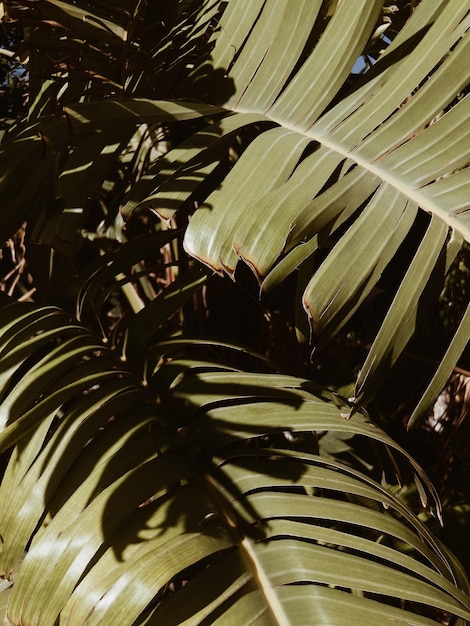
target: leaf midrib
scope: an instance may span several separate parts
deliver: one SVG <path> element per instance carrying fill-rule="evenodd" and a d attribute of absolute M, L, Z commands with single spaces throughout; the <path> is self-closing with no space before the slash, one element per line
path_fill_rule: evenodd
<path fill-rule="evenodd" d="M 392 186 L 418 205 L 421 209 L 429 212 L 435 215 L 445 222 L 449 227 L 454 229 L 462 234 L 466 241 L 470 241 L 470 226 L 465 226 L 456 216 L 448 214 L 445 210 L 419 189 L 414 188 L 392 172 L 373 163 L 362 157 L 353 151 L 346 149 L 339 143 L 328 137 L 321 136 L 317 134 L 312 130 L 304 131 L 292 125 L 287 124 L 267 115 L 266 118 L 287 129 L 303 135 L 317 142 L 323 146 L 353 161 L 359 166 L 382 179 L 382 181 Z"/>

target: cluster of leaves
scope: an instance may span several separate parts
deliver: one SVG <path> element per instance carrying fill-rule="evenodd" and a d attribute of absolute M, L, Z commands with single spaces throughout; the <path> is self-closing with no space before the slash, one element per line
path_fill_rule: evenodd
<path fill-rule="evenodd" d="M 1 564 L 9 623 L 233 624 L 394 623 L 427 625 L 470 617 L 467 578 L 457 561 L 388 485 L 401 480 L 414 483 L 423 503 L 441 515 L 435 491 L 414 459 L 370 421 L 361 406 L 377 399 L 377 389 L 406 349 L 469 236 L 467 142 L 463 123 L 468 113 L 468 0 L 424 0 L 419 4 L 304 0 L 293 11 L 291 0 L 167 0 L 156 3 L 143 0 L 5 1 L 6 20 L 25 29 L 30 72 L 28 115 L 4 135 L 0 152 L 2 216 L 0 234 L 13 262 L 1 285 L 12 296 L 37 303 L 0 302 L 0 447 L 9 458 L 0 490 Z M 382 303 L 382 313 L 349 403 L 299 375 L 279 347 L 279 332 L 325 349 L 382 288 L 388 272 L 397 277 Z M 439 392 L 469 340 L 470 309 L 463 301 L 451 335 L 411 419 L 416 424 Z M 245 288 L 245 302 L 264 296 L 243 319 L 217 273 L 229 275 Z M 269 302 L 290 298 L 288 321 L 282 326 Z M 277 360 L 232 343 L 259 334 L 251 343 Z M 360 56 L 372 64 L 361 76 L 352 71 Z M 217 328 L 218 341 L 200 339 Z M 257 283 L 240 266 L 240 259 L 252 270 Z"/>

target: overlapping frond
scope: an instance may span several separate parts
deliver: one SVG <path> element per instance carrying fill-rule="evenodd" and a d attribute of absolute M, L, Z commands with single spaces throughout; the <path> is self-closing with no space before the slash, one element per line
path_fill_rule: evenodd
<path fill-rule="evenodd" d="M 191 266 L 118 329 L 114 351 L 60 310 L 8 302 L 0 308 L 0 447 L 13 450 L 0 490 L 1 572 L 10 587 L 0 593 L 11 623 L 124 624 L 244 623 L 265 624 L 436 624 L 442 612 L 470 621 L 467 581 L 458 562 L 386 485 L 396 479 L 388 466 L 382 478 L 356 469 L 343 458 L 358 437 L 405 458 L 422 495 L 435 499 L 435 492 L 416 464 L 361 411 L 415 333 L 421 312 L 470 234 L 468 147 L 470 0 L 422 0 L 362 77 L 351 73 L 359 57 L 376 41 L 382 25 L 383 1 L 199 0 L 160 3 L 95 1 L 4 2 L 8 18 L 29 26 L 30 49 L 50 50 L 32 57 L 30 117 L 4 134 L 0 156 L 1 237 L 9 237 L 27 220 L 29 237 L 73 260 L 84 239 L 84 230 L 113 174 L 116 193 L 103 213 L 109 226 L 119 203 L 125 220 L 148 210 L 170 224 L 192 212 L 184 234 L 185 250 L 211 270 L 233 276 L 240 260 L 254 271 L 262 292 L 272 290 L 297 269 L 313 345 L 323 346 L 339 331 L 368 297 L 418 221 L 423 232 L 358 377 L 354 402 L 347 404 L 302 379 L 274 374 L 245 374 L 216 360 L 179 355 L 185 339 L 164 337 L 165 321 L 207 281 L 207 272 Z M 120 272 L 173 239 L 174 231 L 158 231 L 107 252 L 84 272 L 76 310 L 83 321 L 98 315 L 110 292 L 131 282 Z M 469 340 L 469 307 L 411 421 L 417 420 L 439 391 Z M 137 174 L 129 173 L 147 144 L 154 148 L 163 136 L 161 155 Z M 141 27 L 149 15 L 154 18 L 147 30 Z"/>
<path fill-rule="evenodd" d="M 73 147 L 59 178 L 56 193 L 61 201 L 36 234 L 41 240 L 71 241 L 83 226 L 88 196 L 97 189 L 139 124 L 164 124 L 193 117 L 209 121 L 158 161 L 128 193 L 122 210 L 125 217 L 146 206 L 168 221 L 210 178 L 213 190 L 195 212 L 185 234 L 185 250 L 214 270 L 233 275 L 240 258 L 254 270 L 263 291 L 272 289 L 319 251 L 334 247 L 304 286 L 303 305 L 310 322 L 313 345 L 323 345 L 346 323 L 376 285 L 420 215 L 431 214 L 433 223 L 423 237 L 435 251 L 436 264 L 429 264 L 424 250 L 409 257 L 416 281 L 412 293 L 404 288 L 398 291 L 392 308 L 407 324 L 403 333 L 390 341 L 390 323 L 384 325 L 361 372 L 356 392 L 357 404 L 370 400 L 382 375 L 392 366 L 417 328 L 419 303 L 432 277 L 437 285 L 452 263 L 463 241 L 469 241 L 468 108 L 468 1 L 422 2 L 364 77 L 351 80 L 354 65 L 380 21 L 383 2 L 346 3 L 301 2 L 295 12 L 290 2 L 196 2 L 173 15 L 163 62 L 154 69 L 155 77 L 169 72 L 171 53 L 184 20 L 188 47 L 180 50 L 178 94 L 204 101 L 205 105 L 192 103 L 156 103 L 133 100 L 72 104 L 65 109 L 70 131 L 47 119 L 5 143 L 6 168 L 30 167 L 39 161 L 37 185 L 18 191 L 9 172 L 4 223 L 9 231 L 26 217 L 17 207 L 49 205 L 57 155 Z M 468 318 L 466 314 L 426 397 L 432 399 L 468 341 Z M 237 137 L 250 131 L 248 143 L 228 170 L 217 168 Z M 147 95 L 157 88 L 144 71 L 128 94 Z M 226 93 L 224 108 L 212 107 L 210 84 L 219 94 Z M 440 227 L 439 244 L 435 244 L 437 223 Z M 21 155 L 14 162 L 11 151 Z"/>
<path fill-rule="evenodd" d="M 305 380 L 286 376 L 238 372 L 214 363 L 186 359 L 160 360 L 144 385 L 113 353 L 67 315 L 56 309 L 4 302 L 0 312 L 1 407 L 3 419 L 0 436 L 1 449 L 16 443 L 0 488 L 1 572 L 14 583 L 8 592 L 7 616 L 11 623 L 124 624 L 183 624 L 207 619 L 211 623 L 235 624 L 247 613 L 255 624 L 310 624 L 321 618 L 337 624 L 363 624 L 366 616 L 392 623 L 431 625 L 436 621 L 393 606 L 396 600 L 427 607 L 470 619 L 470 608 L 464 580 L 454 559 L 408 508 L 382 484 L 333 456 L 330 437 L 365 437 L 371 446 L 385 446 L 397 456 L 406 454 L 361 413 L 344 422 L 340 402 Z M 428 482 L 417 465 L 407 459 L 421 480 Z M 160 400 L 153 397 L 157 377 Z M 161 346 L 163 354 L 178 345 Z"/>
<path fill-rule="evenodd" d="M 250 32 L 230 70 L 238 91 L 229 102 L 235 110 L 257 110 L 278 123 L 286 137 L 263 151 L 264 136 L 260 136 L 245 152 L 221 188 L 214 191 L 206 202 L 212 209 L 197 211 L 185 235 L 186 250 L 218 271 L 233 272 L 240 257 L 251 266 L 266 289 L 274 287 L 322 245 L 317 237 L 328 237 L 353 216 L 357 218 L 341 238 L 305 288 L 303 303 L 310 320 L 314 343 L 325 343 L 349 318 L 369 294 L 412 227 L 418 208 L 434 216 L 443 228 L 438 253 L 444 256 L 447 270 L 456 253 L 455 239 L 469 239 L 468 218 L 470 183 L 468 168 L 468 96 L 463 95 L 469 81 L 467 57 L 469 24 L 467 3 L 421 3 L 406 25 L 370 72 L 371 79 L 342 98 L 338 96 L 377 17 L 382 3 L 365 3 L 362 9 L 344 1 L 338 7 L 313 46 L 311 54 L 288 80 L 270 68 L 275 97 L 261 102 L 248 97 L 257 90 L 257 77 L 269 63 L 276 44 L 276 28 L 283 33 L 283 19 L 269 23 L 273 33 L 252 43 Z M 392 338 L 386 326 L 372 349 L 356 393 L 358 402 L 369 399 L 377 380 L 369 366 L 389 368 L 406 344 Z M 426 269 L 427 257 L 417 254 L 412 262 L 424 284 L 412 296 L 399 291 L 393 307 L 407 320 L 408 339 L 416 327 L 416 309 L 432 268 Z M 468 342 L 468 322 L 465 316 L 451 352 L 455 358 Z M 234 5 L 223 26 L 220 48 L 230 35 L 229 29 L 240 6 Z M 313 153 L 302 158 L 288 147 L 298 138 L 299 152 L 309 139 Z M 306 21 L 289 32 L 292 40 L 305 38 Z M 446 376 L 456 361 L 446 360 Z M 385 349 L 384 341 L 393 343 L 392 353 Z M 433 237 L 434 227 L 424 236 L 427 241 Z M 233 192 L 243 188 L 242 199 Z M 264 11 L 256 25 L 262 27 Z M 438 393 L 438 379 L 431 388 Z M 253 70 L 247 75 L 248 58 Z M 359 19 L 363 33 L 353 21 Z M 250 55 L 243 55 L 251 42 Z M 350 41 L 343 49 L 338 42 Z M 217 58 L 218 40 L 213 55 Z"/>

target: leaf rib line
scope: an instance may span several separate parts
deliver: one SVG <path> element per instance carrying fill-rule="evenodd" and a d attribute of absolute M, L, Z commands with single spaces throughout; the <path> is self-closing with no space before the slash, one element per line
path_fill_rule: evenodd
<path fill-rule="evenodd" d="M 241 542 L 240 546 L 243 550 L 253 572 L 261 591 L 267 602 L 269 609 L 275 620 L 279 626 L 291 626 L 292 623 L 286 614 L 284 609 L 275 592 L 264 569 L 257 556 L 252 539 L 245 537 Z"/>
<path fill-rule="evenodd" d="M 470 241 L 470 226 L 466 227 L 462 222 L 452 215 L 447 213 L 427 195 L 422 192 L 421 189 L 415 189 L 401 179 L 391 173 L 384 170 L 366 159 L 362 158 L 353 151 L 349 151 L 337 143 L 323 136 L 318 135 L 310 130 L 304 131 L 300 129 L 281 121 L 277 120 L 274 117 L 266 116 L 272 121 L 287 129 L 302 134 L 323 146 L 342 155 L 347 159 L 353 160 L 356 164 L 377 176 L 384 182 L 390 185 L 407 197 L 417 203 L 420 208 L 435 215 L 444 221 L 448 226 L 461 233 L 467 241 Z"/>

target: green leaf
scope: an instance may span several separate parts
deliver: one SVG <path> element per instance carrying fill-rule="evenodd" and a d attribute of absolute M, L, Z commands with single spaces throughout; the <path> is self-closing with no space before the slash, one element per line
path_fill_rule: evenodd
<path fill-rule="evenodd" d="M 368 387 L 370 379 L 375 385 L 381 381 L 388 370 L 394 363 L 413 335 L 416 328 L 421 296 L 441 255 L 447 235 L 447 228 L 438 219 L 434 218 L 397 292 L 395 299 L 392 304 L 370 351 L 356 382 L 355 402 L 362 404 L 372 397 L 374 390 Z"/>
<path fill-rule="evenodd" d="M 188 120 L 225 113 L 224 109 L 208 105 L 194 103 L 155 101 L 142 98 L 132 98 L 134 99 L 110 100 L 100 103 L 91 103 L 71 105 L 65 109 L 71 127 L 74 134 L 83 134 L 99 128 L 109 129 L 117 123 L 130 127 L 145 123 L 168 123 L 174 121 Z"/>
<path fill-rule="evenodd" d="M 57 325 L 53 350 L 43 353 L 44 342 L 26 341 L 15 364 L 19 372 L 26 360 L 33 365 L 27 380 L 14 375 L 12 385 L 4 390 L 2 406 L 15 406 L 16 421 L 7 424 L 5 433 L 34 412 L 35 431 L 22 430 L 0 487 L 3 573 L 15 580 L 8 601 L 8 619 L 13 622 L 37 620 L 40 625 L 65 619 L 70 624 L 119 622 L 124 623 L 190 623 L 195 617 L 229 624 L 249 609 L 253 623 L 298 623 L 300 613 L 313 611 L 311 603 L 325 583 L 349 589 L 356 595 L 352 621 L 384 611 L 388 618 L 412 624 L 409 611 L 389 608 L 381 598 L 402 598 L 469 619 L 470 601 L 457 582 L 460 572 L 447 552 L 408 508 L 376 480 L 321 451 L 305 451 L 305 436 L 313 430 L 355 433 L 406 455 L 393 441 L 359 413 L 345 422 L 331 394 L 305 380 L 287 376 L 204 369 L 198 361 L 187 362 L 185 376 L 175 379 L 159 402 L 119 363 L 118 356 L 99 347 L 97 341 L 77 325 Z M 49 340 L 51 318 L 62 319 L 59 312 L 16 303 L 0 308 L 2 359 L 16 354 L 15 337 L 41 337 L 41 322 Z M 343 623 L 342 596 L 334 597 L 325 609 L 337 623 Z M 296 604 L 298 582 L 306 583 L 311 592 Z M 44 554 L 51 574 L 44 576 Z M 429 624 L 433 621 L 423 617 L 414 623 Z M 29 390 L 24 400 L 19 392 Z"/>
<path fill-rule="evenodd" d="M 417 209 L 409 204 L 405 197 L 386 185 L 379 188 L 364 211 L 338 243 L 308 284 L 303 297 L 303 302 L 311 320 L 312 331 L 315 337 L 319 336 L 324 343 L 345 324 L 370 292 L 413 224 Z M 337 264 L 341 258 L 341 269 Z M 325 280 L 325 276 L 331 276 L 330 280 Z"/>
<path fill-rule="evenodd" d="M 442 389 L 449 376 L 455 363 L 467 345 L 470 332 L 470 304 L 466 310 L 459 325 L 445 354 L 439 364 L 438 368 L 423 395 L 418 406 L 416 408 L 409 421 L 409 427 L 414 426 L 419 420 L 423 418 L 427 409 L 435 398 L 436 390 Z"/>

